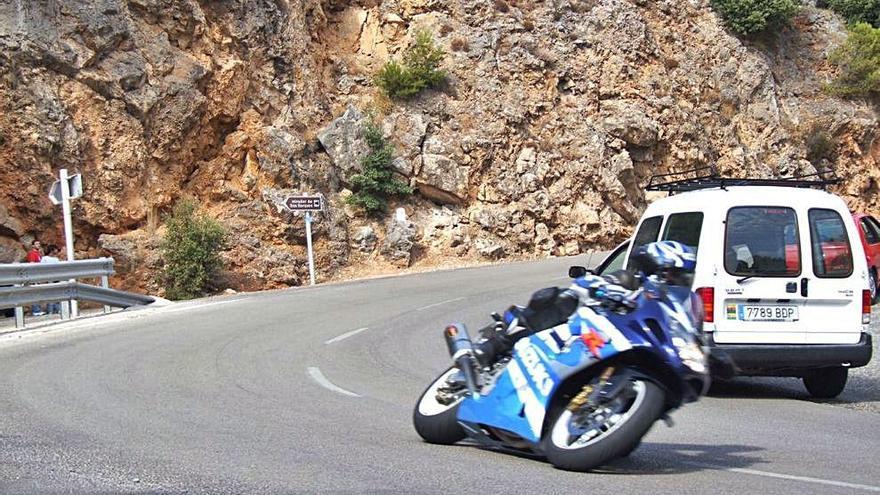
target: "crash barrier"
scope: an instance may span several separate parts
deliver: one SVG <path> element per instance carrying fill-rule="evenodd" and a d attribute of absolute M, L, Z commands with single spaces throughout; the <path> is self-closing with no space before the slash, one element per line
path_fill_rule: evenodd
<path fill-rule="evenodd" d="M 98 259 L 73 261 L 54 263 L 26 263 L 0 264 L 0 295 L 0 309 L 15 308 L 16 328 L 23 328 L 25 324 L 23 307 L 28 305 L 51 302 L 62 302 L 62 319 L 69 319 L 71 311 L 66 301 L 88 301 L 103 304 L 105 312 L 109 312 L 111 307 L 126 308 L 132 306 L 149 304 L 155 301 L 153 297 L 116 290 L 109 288 L 109 276 L 114 273 L 114 261 L 111 257 Z M 83 284 L 76 279 L 100 278 L 101 286 Z"/>
<path fill-rule="evenodd" d="M 98 259 L 71 261 L 55 263 L 24 263 L 0 264 L 0 285 L 19 285 L 50 282 L 61 280 L 103 277 L 114 274 L 114 260 L 110 258 L 99 258 Z"/>

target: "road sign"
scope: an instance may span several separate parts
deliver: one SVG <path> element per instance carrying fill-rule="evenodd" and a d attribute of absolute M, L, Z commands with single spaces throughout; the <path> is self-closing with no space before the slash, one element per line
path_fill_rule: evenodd
<path fill-rule="evenodd" d="M 69 199 L 76 199 L 82 196 L 83 192 L 82 179 L 82 174 L 76 174 L 69 177 Z"/>
<path fill-rule="evenodd" d="M 56 180 L 51 187 L 48 196 L 51 202 L 55 205 L 59 205 L 62 203 L 63 199 L 61 191 L 61 185 L 60 181 Z"/>
<path fill-rule="evenodd" d="M 289 211 L 300 212 L 323 211 L 323 196 L 289 196 L 284 199 L 284 205 Z"/>
<path fill-rule="evenodd" d="M 76 174 L 68 177 L 69 199 L 75 199 L 81 197 L 83 193 L 82 182 L 82 178 L 81 174 Z M 48 196 L 50 200 L 54 205 L 58 205 L 62 204 L 63 199 L 62 195 L 61 182 L 60 180 L 56 180 L 51 187 Z"/>
<path fill-rule="evenodd" d="M 322 195 L 292 195 L 284 198 L 283 202 L 284 208 L 289 211 L 298 213 L 303 212 L 304 216 L 306 231 L 308 262 L 310 278 L 310 284 L 315 286 L 315 274 L 311 224 L 313 221 L 312 212 L 319 212 L 323 210 L 324 206 L 324 199 Z"/>

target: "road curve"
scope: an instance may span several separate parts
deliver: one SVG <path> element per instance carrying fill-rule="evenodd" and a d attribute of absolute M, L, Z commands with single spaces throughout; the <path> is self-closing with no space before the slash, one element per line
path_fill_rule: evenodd
<path fill-rule="evenodd" d="M 443 447 L 422 443 L 411 426 L 412 407 L 421 390 L 449 361 L 440 331 L 448 321 L 463 321 L 474 327 L 486 321 L 488 313 L 525 300 L 536 287 L 565 284 L 566 259 L 440 272 L 247 295 L 144 312 L 142 317 L 120 319 L 0 345 L 0 494 L 60 493 L 281 493 L 483 494 L 488 493 L 880 493 L 880 472 L 876 468 L 880 431 L 877 414 L 807 401 L 801 392 L 769 393 L 752 384 L 727 386 L 722 393 L 675 412 L 676 427 L 655 426 L 639 450 L 600 473 L 580 474 L 557 471 L 541 460 L 490 451 L 470 445 Z"/>

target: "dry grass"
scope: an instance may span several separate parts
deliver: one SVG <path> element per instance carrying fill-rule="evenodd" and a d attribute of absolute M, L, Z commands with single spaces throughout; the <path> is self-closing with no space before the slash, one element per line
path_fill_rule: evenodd
<path fill-rule="evenodd" d="M 392 112 L 394 105 L 393 101 L 383 92 L 378 90 L 372 93 L 367 103 L 361 106 L 362 112 L 373 115 L 377 117 L 381 117 L 389 115 Z"/>

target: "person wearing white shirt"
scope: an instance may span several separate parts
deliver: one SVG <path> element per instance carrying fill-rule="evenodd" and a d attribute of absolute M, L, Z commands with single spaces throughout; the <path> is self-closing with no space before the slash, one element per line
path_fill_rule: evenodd
<path fill-rule="evenodd" d="M 46 250 L 46 255 L 42 256 L 40 263 L 59 263 L 60 261 L 58 256 L 60 251 L 57 246 L 50 244 Z M 48 303 L 46 307 L 48 314 L 61 314 L 60 302 L 55 302 L 53 303 Z"/>

